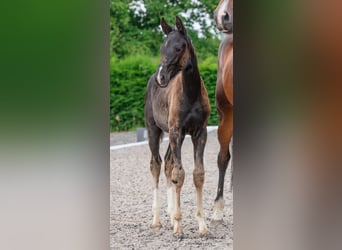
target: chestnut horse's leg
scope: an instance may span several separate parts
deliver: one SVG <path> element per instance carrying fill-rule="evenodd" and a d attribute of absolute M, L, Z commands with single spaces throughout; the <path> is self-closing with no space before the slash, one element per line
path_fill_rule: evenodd
<path fill-rule="evenodd" d="M 213 216 L 213 220 L 222 220 L 223 216 L 224 200 L 223 201 L 224 179 L 225 175 L 229 160 L 230 160 L 231 156 L 229 151 L 229 147 L 230 141 L 232 137 L 233 127 L 233 106 L 229 106 L 221 110 L 218 108 L 220 119 L 218 130 L 218 138 L 220 146 L 220 150 L 218 155 L 217 162 L 219 170 L 219 178 L 217 191 L 217 195 L 215 199 L 214 212 Z"/>
<path fill-rule="evenodd" d="M 174 231 L 173 229 L 174 234 L 183 234 L 183 229 L 181 223 L 182 217 L 180 207 L 180 193 L 184 182 L 185 172 L 182 166 L 181 159 L 181 147 L 185 136 L 179 128 L 170 128 L 169 132 L 170 144 L 171 151 L 173 162 L 173 168 L 171 174 L 171 181 L 172 181 L 175 194 L 175 205 L 172 217 L 174 221 Z"/>
<path fill-rule="evenodd" d="M 154 189 L 154 195 L 152 209 L 153 214 L 153 218 L 152 227 L 161 227 L 160 218 L 160 211 L 159 192 L 158 188 L 159 184 L 159 179 L 162 160 L 159 154 L 160 137 L 162 133 L 162 132 L 159 128 L 154 126 L 153 128 L 148 128 L 148 132 L 149 146 L 152 154 L 150 164 L 150 170 L 153 177 Z"/>
<path fill-rule="evenodd" d="M 198 221 L 199 225 L 199 232 L 201 236 L 207 234 L 208 230 L 205 220 L 203 208 L 202 192 L 204 180 L 205 172 L 203 162 L 203 158 L 204 150 L 207 138 L 207 131 L 205 126 L 199 133 L 192 135 L 192 140 L 194 148 L 194 159 L 195 167 L 193 173 L 193 180 L 196 188 L 197 198 L 197 204 L 196 217 Z"/>
<path fill-rule="evenodd" d="M 233 188 L 233 135 L 230 140 L 229 146 L 230 160 L 228 164 L 230 163 L 231 170 L 231 174 L 230 187 L 229 191 L 232 192 Z"/>
<path fill-rule="evenodd" d="M 173 163 L 170 145 L 169 143 L 164 159 L 165 165 L 165 172 L 167 187 L 167 201 L 168 203 L 167 212 L 170 217 L 171 221 L 171 225 L 173 228 L 174 224 L 173 214 L 175 203 L 175 194 L 174 190 L 172 186 L 171 177 L 173 167 Z"/>

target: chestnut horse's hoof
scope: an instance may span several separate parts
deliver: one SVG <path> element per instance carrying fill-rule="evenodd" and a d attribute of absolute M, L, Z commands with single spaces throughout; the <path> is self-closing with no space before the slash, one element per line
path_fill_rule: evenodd
<path fill-rule="evenodd" d="M 214 220 L 213 218 L 210 222 L 210 226 L 213 228 L 217 228 L 223 225 L 224 223 L 223 219 L 219 220 Z"/>

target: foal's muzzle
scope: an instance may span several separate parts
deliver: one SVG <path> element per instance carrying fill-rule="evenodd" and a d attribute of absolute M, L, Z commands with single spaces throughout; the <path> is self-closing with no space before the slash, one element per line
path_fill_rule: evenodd
<path fill-rule="evenodd" d="M 169 81 L 169 77 L 166 71 L 166 66 L 164 65 L 160 65 L 158 69 L 157 76 L 156 74 L 156 79 L 155 79 L 158 86 L 162 88 L 164 88 L 168 86 Z"/>

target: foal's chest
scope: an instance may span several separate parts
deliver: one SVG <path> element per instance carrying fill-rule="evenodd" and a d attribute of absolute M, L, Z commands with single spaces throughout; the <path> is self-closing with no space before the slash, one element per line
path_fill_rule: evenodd
<path fill-rule="evenodd" d="M 181 74 L 178 74 L 173 81 L 170 82 L 168 87 L 161 89 L 159 88 L 155 89 L 152 103 L 153 109 L 153 113 L 157 126 L 161 128 L 162 130 L 167 131 L 172 127 L 177 127 L 182 128 L 186 131 L 190 131 L 194 128 L 201 126 L 206 125 L 210 110 L 208 98 L 204 86 L 201 86 L 202 88 L 199 96 L 189 98 L 183 89 L 181 82 Z"/>
<path fill-rule="evenodd" d="M 186 128 L 192 128 L 203 125 L 206 121 L 209 114 L 208 113 L 200 102 L 197 102 L 190 105 L 188 110 L 184 111 L 185 112 L 180 111 L 176 118 L 177 119 L 178 117 L 180 125 L 180 126 Z"/>

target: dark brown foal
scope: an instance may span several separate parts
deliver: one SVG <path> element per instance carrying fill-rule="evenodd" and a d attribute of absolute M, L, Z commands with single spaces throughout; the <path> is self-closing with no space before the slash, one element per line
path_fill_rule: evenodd
<path fill-rule="evenodd" d="M 149 144 L 152 155 L 150 165 L 154 183 L 153 219 L 152 224 L 153 227 L 160 227 L 160 210 L 158 188 L 159 178 L 162 160 L 159 154 L 159 147 L 163 132 L 169 132 L 169 145 L 165 157 L 165 173 L 167 181 L 168 209 L 174 234 L 183 234 L 181 222 L 180 195 L 181 189 L 183 185 L 185 174 L 181 159 L 181 147 L 186 134 L 190 134 L 192 139 L 194 150 L 194 159 L 195 167 L 193 173 L 193 178 L 197 193 L 197 208 L 196 215 L 199 225 L 199 231 L 201 235 L 206 234 L 208 230 L 205 222 L 202 201 L 202 189 L 204 181 L 204 176 L 203 155 L 207 137 L 207 132 L 206 127 L 210 110 L 208 96 L 203 82 L 200 76 L 195 53 L 194 48 L 184 26 L 179 18 L 176 17 L 176 29 L 171 28 L 162 18 L 161 25 L 163 31 L 167 36 L 161 48 L 161 61 L 158 70 L 149 80 L 146 92 L 145 105 L 145 120 L 148 133 Z"/>
<path fill-rule="evenodd" d="M 217 160 L 219 171 L 219 176 L 217 192 L 214 208 L 213 220 L 222 220 L 223 216 L 224 200 L 223 201 L 224 179 L 228 164 L 231 159 L 231 149 L 229 146 L 231 142 L 233 131 L 233 0 L 221 0 L 214 13 L 216 24 L 219 30 L 225 33 L 224 38 L 220 45 L 218 56 L 218 73 L 216 89 L 216 105 L 219 116 L 218 137 L 220 148 Z M 233 172 L 230 184 L 232 190 L 232 184 Z M 231 165 L 233 169 L 233 164 L 231 164 Z"/>

